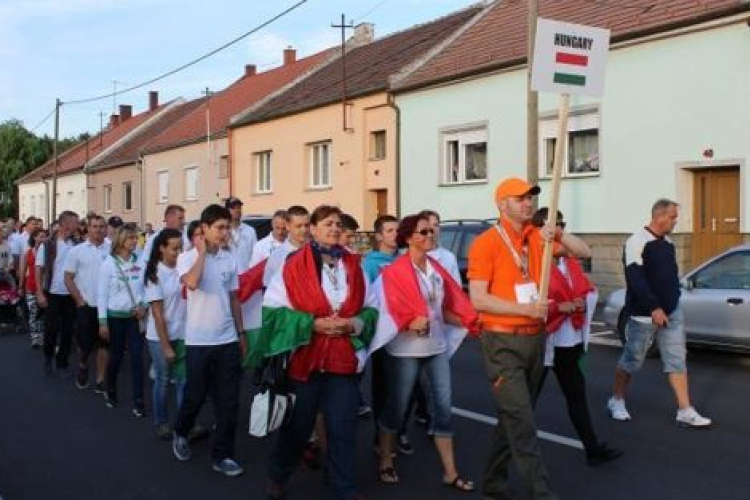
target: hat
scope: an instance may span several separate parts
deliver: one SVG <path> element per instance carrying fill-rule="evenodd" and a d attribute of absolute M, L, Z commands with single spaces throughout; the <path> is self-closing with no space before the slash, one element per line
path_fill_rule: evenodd
<path fill-rule="evenodd" d="M 232 197 L 227 198 L 226 202 L 225 203 L 225 208 L 231 208 L 232 206 L 239 205 L 243 205 L 243 202 L 237 197 L 232 196 Z"/>
<path fill-rule="evenodd" d="M 519 178 L 508 178 L 501 182 L 496 188 L 495 197 L 496 202 L 508 197 L 524 196 L 528 194 L 534 195 L 538 195 L 541 190 L 539 186 L 533 185 Z"/>
<path fill-rule="evenodd" d="M 123 225 L 124 223 L 122 218 L 118 216 L 112 216 L 108 219 L 107 224 L 113 228 L 117 228 Z"/>

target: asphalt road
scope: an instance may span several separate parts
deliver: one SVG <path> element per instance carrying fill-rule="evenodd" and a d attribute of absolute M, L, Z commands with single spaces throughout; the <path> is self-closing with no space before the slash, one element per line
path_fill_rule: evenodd
<path fill-rule="evenodd" d="M 89 391 L 79 391 L 72 382 L 44 377 L 40 352 L 31 350 L 25 336 L 0 334 L 0 495 L 3 500 L 71 500 L 242 499 L 262 499 L 268 442 L 246 435 L 249 387 L 245 386 L 237 444 L 237 458 L 245 465 L 246 473 L 238 478 L 225 478 L 210 470 L 208 441 L 194 444 L 194 459 L 185 465 L 171 457 L 169 444 L 155 439 L 150 419 L 132 419 L 126 405 L 114 410 L 105 408 L 102 398 Z M 605 333 L 597 337 L 589 355 L 589 396 L 593 419 L 600 437 L 626 451 L 620 460 L 595 469 L 587 467 L 566 413 L 564 402 L 553 376 L 549 377 L 538 405 L 538 424 L 545 437 L 541 445 L 557 492 L 562 499 L 655 500 L 745 500 L 750 497 L 750 358 L 721 353 L 691 352 L 689 361 L 693 399 L 698 409 L 716 420 L 714 429 L 701 431 L 678 428 L 674 423 L 674 402 L 657 359 L 649 360 L 632 385 L 627 404 L 635 420 L 625 423 L 610 421 L 604 410 L 619 349 L 613 337 Z M 468 341 L 453 360 L 456 454 L 463 475 L 479 479 L 484 462 L 494 413 L 476 342 Z M 432 499 L 479 498 L 442 487 L 437 455 L 419 426 L 410 432 L 417 454 L 397 461 L 402 483 L 396 487 L 380 485 L 375 478 L 376 462 L 372 447 L 372 421 L 362 418 L 358 447 L 358 477 L 363 494 L 372 499 Z M 322 474 L 301 468 L 288 485 L 288 499 L 312 500 L 330 498 Z M 127 375 L 121 374 L 122 400 L 128 400 Z M 519 499 L 527 498 L 516 480 Z M 210 408 L 203 417 L 210 421 Z"/>

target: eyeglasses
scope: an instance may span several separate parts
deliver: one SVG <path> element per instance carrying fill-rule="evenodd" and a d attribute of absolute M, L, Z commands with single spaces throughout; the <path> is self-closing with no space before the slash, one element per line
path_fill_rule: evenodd
<path fill-rule="evenodd" d="M 558 221 L 556 224 L 557 227 L 564 230 L 566 227 L 566 222 L 564 221 Z"/>
<path fill-rule="evenodd" d="M 423 236 L 427 236 L 429 234 L 433 235 L 435 233 L 434 229 L 428 228 L 417 231 L 415 232 Z"/>

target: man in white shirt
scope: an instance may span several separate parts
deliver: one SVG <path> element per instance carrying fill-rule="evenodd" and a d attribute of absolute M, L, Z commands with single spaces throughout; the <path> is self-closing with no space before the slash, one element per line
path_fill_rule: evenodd
<path fill-rule="evenodd" d="M 185 222 L 185 210 L 182 206 L 173 204 L 166 207 L 164 214 L 164 228 L 175 229 L 181 232 L 184 230 Z M 140 266 L 145 268 L 145 264 L 149 260 L 155 238 L 162 231 L 159 230 L 148 235 L 142 252 L 139 259 Z M 185 242 L 183 239 L 183 245 Z"/>
<path fill-rule="evenodd" d="M 88 218 L 88 229 L 86 241 L 72 248 L 67 255 L 64 268 L 66 286 L 76 305 L 77 329 L 77 339 L 80 356 L 76 384 L 79 389 L 86 389 L 90 385 L 88 365 L 89 356 L 96 350 L 96 379 L 95 392 L 105 393 L 104 379 L 107 362 L 107 353 L 106 346 L 98 336 L 99 326 L 97 316 L 97 292 L 99 272 L 102 263 L 110 252 L 110 246 L 105 240 L 106 222 L 103 216 L 91 214 Z"/>
<path fill-rule="evenodd" d="M 460 286 L 463 284 L 459 270 L 456 256 L 450 251 L 439 246 L 440 238 L 440 217 L 438 213 L 432 210 L 424 210 L 419 214 L 425 216 L 429 219 L 430 228 L 433 229 L 437 246 L 432 250 L 428 252 L 428 255 L 438 261 L 441 266 L 448 271 Z"/>
<path fill-rule="evenodd" d="M 310 239 L 310 216 L 308 211 L 305 207 L 298 205 L 294 205 L 287 210 L 287 238 L 283 245 L 275 251 L 268 257 L 268 261 L 265 268 L 263 281 L 265 286 L 268 286 L 274 274 L 279 271 L 288 255 L 308 243 Z"/>
<path fill-rule="evenodd" d="M 225 208 L 228 209 L 231 216 L 231 223 L 228 238 L 228 245 L 231 252 L 236 259 L 239 271 L 241 273 L 249 268 L 250 263 L 254 247 L 257 242 L 257 236 L 254 228 L 241 222 L 243 201 L 236 197 L 229 197 L 225 203 Z"/>
<path fill-rule="evenodd" d="M 287 237 L 287 214 L 285 210 L 279 210 L 274 213 L 271 223 L 272 231 L 266 237 L 258 241 L 253 250 L 252 261 L 258 261 L 267 258 L 275 250 L 283 245 Z"/>
<path fill-rule="evenodd" d="M 73 328 L 76 315 L 75 304 L 64 282 L 64 266 L 67 253 L 77 242 L 73 238 L 75 232 L 78 228 L 78 216 L 74 212 L 65 211 L 60 214 L 58 231 L 37 251 L 35 267 L 37 286 L 37 300 L 39 307 L 46 309 L 45 317 L 44 350 L 44 368 L 47 375 L 52 373 L 52 357 L 56 358 L 56 367 L 63 378 L 68 375 L 68 364 L 73 335 Z"/>
<path fill-rule="evenodd" d="M 238 284 L 238 269 L 234 257 L 223 248 L 230 225 L 230 215 L 227 209 L 215 204 L 205 208 L 201 215 L 202 236 L 196 236 L 194 248 L 178 257 L 177 268 L 181 283 L 187 288 L 187 313 L 185 333 L 187 376 L 183 400 L 174 427 L 172 452 L 179 461 L 189 461 L 192 455 L 187 439 L 209 391 L 214 407 L 217 425 L 212 451 L 213 470 L 231 477 L 243 474 L 243 469 L 234 459 L 234 441 L 237 427 L 241 374 L 241 360 L 245 352 L 244 332 L 239 301 L 237 297 Z"/>

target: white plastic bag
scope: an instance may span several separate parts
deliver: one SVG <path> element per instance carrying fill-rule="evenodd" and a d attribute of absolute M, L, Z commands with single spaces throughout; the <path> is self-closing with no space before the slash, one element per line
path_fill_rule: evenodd
<path fill-rule="evenodd" d="M 281 394 L 267 389 L 254 396 L 250 409 L 249 428 L 249 434 L 258 437 L 264 437 L 275 431 L 287 421 L 293 409 L 295 397 L 295 394 Z"/>

